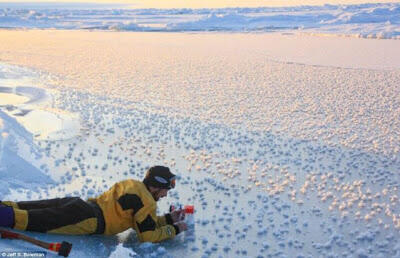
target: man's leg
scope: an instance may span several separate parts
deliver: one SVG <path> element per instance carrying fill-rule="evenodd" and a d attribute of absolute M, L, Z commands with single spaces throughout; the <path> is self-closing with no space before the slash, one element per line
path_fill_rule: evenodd
<path fill-rule="evenodd" d="M 71 197 L 67 197 L 65 198 L 58 198 L 45 200 L 31 201 L 18 202 L 6 201 L 0 201 L 0 226 L 7 227 L 13 227 L 15 223 L 15 213 L 20 221 L 24 221 L 23 217 L 26 217 L 26 212 L 20 210 L 40 209 L 45 208 L 55 207 L 59 206 L 68 201 Z M 18 227 L 22 228 L 25 223 Z M 15 208 L 16 210 L 11 209 Z"/>
<path fill-rule="evenodd" d="M 9 206 L 20 209 L 25 210 L 36 209 L 49 208 L 54 207 L 58 207 L 69 201 L 72 198 L 77 198 L 75 197 L 66 197 L 64 198 L 58 198 L 42 200 L 28 201 L 15 202 L 7 201 L 3 201 L 2 203 Z"/>
<path fill-rule="evenodd" d="M 95 232 L 97 227 L 97 220 L 93 208 L 87 203 L 81 199 L 76 197 L 71 197 L 69 198 L 63 198 L 61 202 L 55 207 L 37 209 L 23 210 L 14 208 L 15 216 L 15 229 L 31 231 L 66 234 L 91 234 Z"/>
<path fill-rule="evenodd" d="M 15 216 L 17 216 L 20 223 L 23 223 L 17 227 L 24 228 L 27 220 L 27 213 L 22 210 L 38 209 L 56 207 L 60 206 L 74 198 L 76 199 L 76 197 L 66 197 L 64 198 L 58 198 L 42 200 L 30 201 L 12 202 L 14 201 L 0 201 L 0 226 L 9 227 L 13 227 L 15 223 Z M 15 210 L 11 209 L 15 207 Z"/>

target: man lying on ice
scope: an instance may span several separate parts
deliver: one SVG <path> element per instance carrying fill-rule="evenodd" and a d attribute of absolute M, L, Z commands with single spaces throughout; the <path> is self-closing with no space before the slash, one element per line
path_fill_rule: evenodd
<path fill-rule="evenodd" d="M 9 227 L 20 230 L 76 235 L 87 234 L 98 234 L 113 235 L 132 228 L 136 231 L 140 242 L 159 242 L 174 237 L 181 232 L 187 230 L 187 225 L 182 221 L 184 216 L 183 210 L 177 210 L 162 216 L 156 216 L 157 202 L 160 198 L 167 196 L 167 192 L 175 186 L 175 176 L 168 167 L 154 166 L 148 170 L 143 182 L 131 179 L 119 182 L 106 192 L 99 196 L 85 201 L 78 197 L 69 197 L 46 200 L 15 202 L 4 201 L 0 203 L 0 226 Z"/>

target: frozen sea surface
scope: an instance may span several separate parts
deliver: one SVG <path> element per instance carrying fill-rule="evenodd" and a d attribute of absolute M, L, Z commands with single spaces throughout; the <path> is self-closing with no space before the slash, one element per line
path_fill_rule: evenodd
<path fill-rule="evenodd" d="M 177 187 L 160 204 L 159 213 L 166 212 L 170 204 L 193 204 L 196 208 L 194 230 L 183 234 L 173 240 L 158 244 L 139 244 L 134 232 L 128 231 L 113 237 L 94 236 L 84 237 L 27 233 L 32 236 L 49 241 L 67 240 L 74 244 L 70 257 L 179 257 L 184 255 L 190 257 L 400 257 L 399 152 L 400 70 L 397 64 L 398 40 L 342 39 L 350 45 L 356 41 L 359 48 L 369 49 L 368 45 L 360 42 L 372 42 L 377 52 L 369 52 L 369 64 L 374 62 L 374 69 L 363 67 L 369 65 L 356 52 L 347 60 L 340 48 L 336 49 L 338 60 L 333 57 L 320 60 L 321 48 L 332 49 L 337 41 L 307 36 L 309 41 L 324 42 L 304 63 L 297 63 L 303 57 L 279 54 L 277 48 L 268 48 L 270 42 L 286 42 L 286 35 L 211 35 L 123 33 L 60 31 L 6 31 L 1 35 L 13 35 L 12 40 L 1 38 L 0 59 L 8 62 L 0 66 L 1 93 L 27 97 L 26 102 L 17 99 L 0 107 L 0 151 L 1 199 L 20 200 L 59 197 L 67 195 L 90 197 L 101 193 L 117 181 L 128 178 L 142 178 L 147 168 L 155 164 L 169 165 L 179 176 Z M 25 104 L 33 111 L 42 110 L 56 115 L 59 120 L 77 123 L 74 135 L 65 135 L 68 122 L 44 137 L 22 123 L 13 110 L 24 110 Z M 35 247 L 13 240 L 1 240 L 0 251 L 39 251 Z M 9 163 L 18 159 L 18 174 Z M 38 123 L 53 125 L 44 115 Z M 301 42 L 304 36 L 289 36 L 295 42 Z M 387 66 L 378 67 L 382 56 Z M 29 38 L 30 44 L 23 44 Z"/>
<path fill-rule="evenodd" d="M 348 5 L 304 6 L 275 8 L 237 8 L 215 9 L 130 9 L 126 6 L 75 4 L 22 4 L 2 3 L 0 7 L 0 28 L 24 28 L 89 29 L 121 31 L 157 31 L 172 32 L 193 31 L 254 32 L 268 32 L 279 31 L 309 33 L 323 35 L 334 35 L 373 38 L 400 38 L 400 3 Z"/>

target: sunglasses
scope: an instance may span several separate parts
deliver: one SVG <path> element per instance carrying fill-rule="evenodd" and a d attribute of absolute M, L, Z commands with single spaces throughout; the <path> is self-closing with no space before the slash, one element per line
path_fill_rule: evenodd
<path fill-rule="evenodd" d="M 163 184 L 167 184 L 168 182 L 165 178 L 157 176 L 153 177 L 159 182 Z M 175 183 L 176 183 L 175 177 L 171 177 L 173 178 L 170 178 L 169 182 L 169 186 L 170 188 L 174 188 L 175 187 Z"/>

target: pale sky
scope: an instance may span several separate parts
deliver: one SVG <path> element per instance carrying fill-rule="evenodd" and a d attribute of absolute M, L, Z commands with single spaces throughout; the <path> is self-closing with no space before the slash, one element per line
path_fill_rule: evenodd
<path fill-rule="evenodd" d="M 60 0 L 0 0 L 0 2 L 4 2 L 19 3 L 23 2 L 36 3 L 62 2 L 81 3 L 101 3 L 116 4 L 120 3 L 127 4 L 132 4 L 132 7 L 137 8 L 208 8 L 231 7 L 251 7 L 274 6 L 312 5 L 333 4 L 349 4 L 370 3 L 399 2 L 399 0 L 301 0 L 303 1 L 297 0 Z"/>

